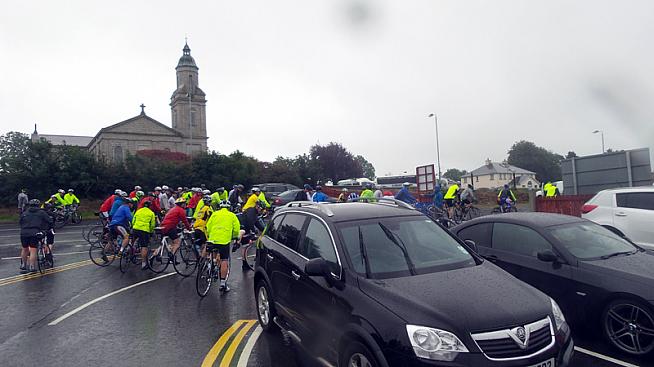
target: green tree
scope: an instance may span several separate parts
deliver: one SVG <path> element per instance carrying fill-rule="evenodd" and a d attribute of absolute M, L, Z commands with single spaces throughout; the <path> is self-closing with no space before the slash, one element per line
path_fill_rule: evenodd
<path fill-rule="evenodd" d="M 449 168 L 443 175 L 443 177 L 447 178 L 454 181 L 460 181 L 462 177 L 469 173 L 465 170 L 461 170 L 454 168 Z"/>
<path fill-rule="evenodd" d="M 365 177 L 371 180 L 373 180 L 376 178 L 375 169 L 373 165 L 369 162 L 361 155 L 357 155 L 355 158 L 356 162 L 360 165 L 361 168 L 363 173 L 363 177 Z"/>
<path fill-rule="evenodd" d="M 319 176 L 314 178 L 320 180 L 326 180 L 330 179 L 336 181 L 347 178 L 359 177 L 363 177 L 363 169 L 361 165 L 350 152 L 339 143 L 331 142 L 325 146 L 317 145 L 312 146 L 310 150 L 310 158 L 309 163 L 315 167 Z"/>
<path fill-rule="evenodd" d="M 561 179 L 561 172 L 560 161 L 564 158 L 559 154 L 554 153 L 542 147 L 537 146 L 532 142 L 524 141 L 515 142 L 508 152 L 508 163 L 517 167 L 532 171 L 536 173 L 536 178 L 543 183 L 545 180 L 554 181 Z"/>

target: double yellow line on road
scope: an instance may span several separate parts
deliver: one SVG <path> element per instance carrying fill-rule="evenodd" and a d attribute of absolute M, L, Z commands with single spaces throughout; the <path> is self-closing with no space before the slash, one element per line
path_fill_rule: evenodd
<path fill-rule="evenodd" d="M 257 322 L 256 320 L 239 320 L 224 332 L 208 353 L 202 363 L 201 367 L 209 367 L 213 366 L 215 362 L 222 352 L 231 338 L 231 342 L 222 356 L 219 367 L 228 367 L 233 359 L 236 351 L 246 335 Z M 236 332 L 236 335 L 233 339 L 232 337 Z"/>
<path fill-rule="evenodd" d="M 6 278 L 0 279 L 0 287 L 28 280 L 34 279 L 53 274 L 82 267 L 91 264 L 91 260 L 85 260 L 83 261 L 77 262 L 64 265 L 48 269 L 42 274 L 38 273 L 27 274 L 14 276 Z"/>

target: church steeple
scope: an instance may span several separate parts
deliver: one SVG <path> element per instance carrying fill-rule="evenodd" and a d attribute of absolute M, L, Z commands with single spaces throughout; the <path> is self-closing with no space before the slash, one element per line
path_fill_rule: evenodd
<path fill-rule="evenodd" d="M 172 127 L 180 132 L 184 135 L 187 148 L 187 152 L 197 151 L 201 150 L 206 151 L 206 104 L 205 93 L 199 88 L 198 73 L 199 68 L 197 66 L 194 59 L 191 55 L 191 49 L 186 42 L 181 56 L 176 67 L 177 87 L 171 98 Z"/>

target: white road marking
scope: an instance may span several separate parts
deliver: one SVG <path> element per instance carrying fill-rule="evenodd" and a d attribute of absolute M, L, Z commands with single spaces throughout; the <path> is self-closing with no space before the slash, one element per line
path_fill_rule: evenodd
<path fill-rule="evenodd" d="M 574 350 L 594 357 L 626 367 L 639 367 L 639 366 L 610 357 L 576 346 L 575 346 Z"/>
<path fill-rule="evenodd" d="M 239 358 L 238 362 L 237 367 L 246 367 L 253 349 L 258 339 L 262 332 L 262 329 L 260 325 L 258 325 L 250 336 Z"/>
<path fill-rule="evenodd" d="M 85 225 L 68 225 L 62 228 L 79 228 L 88 226 L 88 224 L 83 224 Z M 0 229 L 0 232 L 13 231 L 19 231 L 20 229 L 17 224 L 17 227 L 13 228 L 5 229 Z"/>
<path fill-rule="evenodd" d="M 55 241 L 55 246 L 61 246 L 66 244 L 75 243 L 88 242 L 88 241 L 81 239 L 83 240 L 69 240 L 59 241 Z M 4 247 L 21 246 L 21 243 L 14 243 L 10 244 L 0 244 L 0 247 Z"/>
<path fill-rule="evenodd" d="M 87 251 L 77 251 L 79 252 L 60 253 L 56 253 L 55 251 L 55 259 L 59 256 L 64 256 L 76 254 L 86 254 L 89 252 Z M 15 257 L 4 257 L 0 258 L 0 260 L 14 260 L 22 258 L 19 256 Z"/>
<path fill-rule="evenodd" d="M 56 325 L 62 321 L 92 305 L 103 300 L 112 296 L 147 283 L 151 282 L 167 277 L 177 274 L 175 271 L 170 273 L 164 274 L 154 278 L 148 279 L 114 291 L 103 296 L 99 297 L 80 306 L 56 319 L 48 324 L 50 326 Z"/>

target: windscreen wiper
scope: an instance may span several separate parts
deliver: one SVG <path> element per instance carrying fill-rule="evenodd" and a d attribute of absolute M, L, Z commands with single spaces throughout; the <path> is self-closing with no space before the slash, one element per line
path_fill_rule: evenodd
<path fill-rule="evenodd" d="M 633 251 L 620 251 L 622 252 L 617 252 L 610 254 L 601 256 L 600 258 L 602 259 L 606 259 L 622 255 L 630 255 L 636 253 Z"/>
<path fill-rule="evenodd" d="M 367 254 L 367 251 L 364 242 L 361 228 L 359 225 L 358 230 L 359 242 L 360 250 L 362 257 L 364 261 L 366 276 L 366 278 L 370 278 L 371 270 L 370 272 L 370 267 Z"/>
<path fill-rule="evenodd" d="M 406 248 L 404 243 L 401 238 L 400 238 L 384 225 L 380 222 L 377 222 L 382 229 L 387 237 L 396 245 L 400 248 L 402 252 L 406 262 L 409 268 L 411 275 L 415 275 L 416 273 L 415 267 L 412 261 L 409 256 Z"/>

